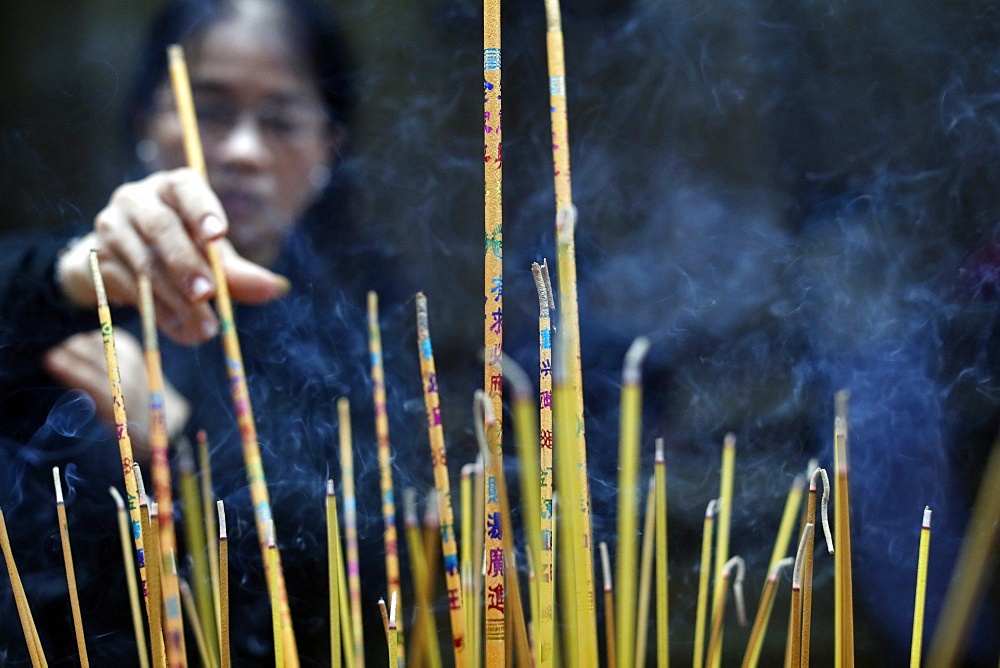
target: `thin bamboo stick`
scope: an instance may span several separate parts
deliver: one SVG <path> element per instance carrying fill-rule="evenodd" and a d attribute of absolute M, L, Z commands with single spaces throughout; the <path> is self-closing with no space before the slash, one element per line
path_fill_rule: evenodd
<path fill-rule="evenodd" d="M 4 515 L 0 508 L 0 548 L 4 556 L 13 593 L 26 644 L 33 667 L 47 666 L 47 662 L 43 653 L 22 582 L 14 560 Z"/>
<path fill-rule="evenodd" d="M 125 567 L 131 614 L 133 623 L 133 631 L 136 638 L 138 659 L 140 668 L 149 668 L 149 653 L 137 587 L 133 551 L 130 541 L 128 522 L 124 501 L 116 488 L 112 486 L 109 491 L 115 501 L 116 505 L 119 533 Z"/>
<path fill-rule="evenodd" d="M 71 610 L 80 663 L 85 668 L 89 666 L 89 661 L 80 608 L 76 578 L 72 555 L 67 516 L 65 508 L 58 465 L 52 469 L 55 492 L 58 522 Z"/>
<path fill-rule="evenodd" d="M 703 531 L 696 615 L 693 668 L 702 668 L 704 661 L 705 632 L 708 603 L 709 584 L 711 571 L 712 537 L 718 503 L 718 499 L 713 499 L 708 503 L 703 523 Z"/>
<path fill-rule="evenodd" d="M 918 564 L 917 568 L 913 623 L 911 641 L 911 653 L 910 664 L 911 668 L 919 668 L 921 661 L 927 574 L 928 568 L 929 548 L 931 533 L 931 511 L 929 507 L 925 507 L 922 520 L 918 553 Z"/>

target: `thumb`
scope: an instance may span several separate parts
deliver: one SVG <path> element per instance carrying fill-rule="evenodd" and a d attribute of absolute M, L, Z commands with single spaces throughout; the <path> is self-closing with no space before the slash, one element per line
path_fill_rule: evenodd
<path fill-rule="evenodd" d="M 219 244 L 223 267 L 227 280 L 231 297 L 235 301 L 250 304 L 261 304 L 285 296 L 291 290 L 288 279 L 239 255 L 228 240 L 221 239 L 215 242 Z"/>

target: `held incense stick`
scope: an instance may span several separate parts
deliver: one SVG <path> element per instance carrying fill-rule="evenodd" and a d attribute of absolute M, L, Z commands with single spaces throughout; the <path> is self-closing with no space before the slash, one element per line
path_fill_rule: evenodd
<path fill-rule="evenodd" d="M 0 508 L 0 546 L 5 560 L 22 630 L 33 667 L 47 666 L 47 662 L 43 653 L 25 592 L 14 560 L 4 515 Z"/>
<path fill-rule="evenodd" d="M 89 663 L 80 609 L 75 571 L 72 556 L 67 517 L 64 502 L 58 465 L 52 469 L 55 492 L 58 521 L 72 616 L 80 662 L 82 666 L 87 667 Z"/>
<path fill-rule="evenodd" d="M 160 574 L 162 562 L 159 558 L 159 551 L 158 540 L 154 539 L 152 528 L 150 522 L 149 500 L 146 491 L 140 465 L 136 463 L 133 468 L 137 483 L 137 490 L 140 507 L 140 519 L 144 534 L 150 538 L 147 543 L 149 560 L 148 577 L 148 594 L 147 605 L 148 611 L 153 664 L 158 667 L 166 664 L 166 651 L 162 625 L 162 595 Z"/>
<path fill-rule="evenodd" d="M 379 464 L 383 522 L 384 526 L 383 537 L 385 552 L 385 567 L 389 593 L 400 601 L 400 585 L 397 530 L 396 526 L 394 494 L 392 476 L 392 462 L 381 336 L 379 323 L 378 296 L 373 290 L 367 293 L 367 312 L 368 336 L 378 460 Z M 402 618 L 397 630 L 400 651 L 401 665 L 405 665 L 405 648 Z"/>
<path fill-rule="evenodd" d="M 928 563 L 931 528 L 931 510 L 928 506 L 924 508 L 920 535 L 916 581 L 913 625 L 912 630 L 910 668 L 919 668 L 921 661 L 922 644 Z"/>
<path fill-rule="evenodd" d="M 638 483 L 639 451 L 641 436 L 641 413 L 642 403 L 641 364 L 649 348 L 649 340 L 645 337 L 637 337 L 625 355 L 622 377 L 617 517 L 617 539 L 616 558 L 618 594 L 616 603 L 617 635 L 616 645 L 624 650 L 635 646 L 636 589 L 634 576 L 637 565 L 636 543 L 639 487 Z M 631 656 L 623 654 L 620 664 L 626 668 L 631 667 Z"/>
<path fill-rule="evenodd" d="M 138 498 L 137 482 L 133 469 L 133 457 L 122 390 L 122 386 L 115 344 L 110 310 L 97 256 L 97 251 L 91 249 L 90 256 L 91 271 L 97 297 L 99 318 L 105 355 L 118 442 L 134 545 L 139 567 L 139 576 L 148 616 L 150 616 L 148 597 L 144 543 Z"/>
<path fill-rule="evenodd" d="M 722 572 L 716 583 L 716 587 L 723 592 L 722 596 L 716 599 L 713 614 L 712 627 L 706 663 L 710 664 L 721 660 L 722 640 L 722 631 L 727 590 L 731 577 L 732 570 L 736 567 L 737 571 L 736 579 L 732 579 L 734 596 L 740 625 L 745 627 L 746 621 L 742 590 L 742 583 L 744 579 L 745 567 L 743 559 L 737 555 L 726 562 Z"/>
<path fill-rule="evenodd" d="M 340 587 L 340 578 L 337 542 L 336 499 L 333 480 L 329 478 L 326 483 L 326 527 L 328 570 L 329 608 L 329 622 L 331 665 L 335 668 L 339 668 L 342 664 L 342 650 L 340 610 L 340 598 L 342 594 Z"/>
<path fill-rule="evenodd" d="M 658 437 L 655 442 L 654 474 L 656 482 L 655 529 L 656 539 L 657 613 L 656 617 L 657 639 L 657 665 L 661 668 L 666 668 L 669 664 L 669 642 L 668 575 L 667 508 L 666 468 L 664 454 L 664 440 Z"/>
<path fill-rule="evenodd" d="M 553 609 L 555 584 L 553 550 L 553 521 L 552 502 L 554 473 L 552 456 L 553 434 L 552 401 L 552 345 L 551 312 L 555 310 L 555 302 L 550 283 L 547 262 L 540 265 L 536 262 L 532 263 L 532 272 L 538 296 L 539 308 L 539 421 L 541 536 L 540 576 L 538 584 L 539 613 L 537 619 L 533 619 L 537 634 L 535 662 L 539 668 L 549 668 L 553 665 L 554 623 Z"/>
<path fill-rule="evenodd" d="M 716 584 L 729 557 L 729 541 L 731 525 L 733 498 L 733 483 L 735 464 L 735 435 L 729 432 L 724 439 L 720 476 L 720 491 L 718 517 L 718 526 L 716 532 L 715 563 L 715 580 Z M 727 593 L 717 587 L 713 590 L 713 608 L 718 607 L 720 597 L 724 597 Z M 716 657 L 715 661 L 707 664 L 711 668 L 718 668 L 721 657 L 721 651 Z M 720 647 L 722 642 L 721 636 L 719 641 Z"/>
<path fill-rule="evenodd" d="M 599 546 L 604 582 L 605 627 L 606 645 L 606 668 L 616 668 L 616 653 L 615 638 L 616 634 L 614 612 L 614 600 L 610 561 L 606 542 L 600 541 Z"/>
<path fill-rule="evenodd" d="M 644 666 L 647 652 L 647 638 L 652 589 L 655 542 L 655 531 L 657 490 L 655 476 L 650 476 L 648 483 L 643 530 L 639 577 L 639 593 L 636 632 L 636 640 L 634 666 Z"/>
<path fill-rule="evenodd" d="M 466 647 L 466 623 L 462 600 L 462 582 L 455 531 L 446 453 L 440 407 L 440 399 L 432 343 L 429 330 L 428 310 L 426 298 L 421 292 L 415 296 L 419 356 L 428 432 L 440 520 L 440 542 L 445 568 L 445 579 L 449 604 L 449 611 L 455 666 L 467 666 Z M 436 645 L 436 636 L 431 641 Z"/>
<path fill-rule="evenodd" d="M 168 440 L 164 400 L 164 385 L 162 367 L 156 327 L 152 287 L 148 274 L 140 273 L 138 278 L 139 296 L 139 307 L 141 318 L 150 412 L 149 442 L 152 462 L 152 482 L 156 498 L 163 511 L 159 516 L 157 530 L 159 552 L 162 562 L 173 562 L 176 554 L 176 546 L 168 449 Z M 186 665 L 186 652 L 178 582 L 171 568 L 164 568 L 160 562 L 159 566 L 167 661 L 171 667 Z"/>
<path fill-rule="evenodd" d="M 785 567 L 791 567 L 794 563 L 794 557 L 787 557 L 778 561 L 771 569 L 764 586 L 754 623 L 750 635 L 741 668 L 753 668 L 757 666 L 764 636 L 773 607 L 777 586 L 777 581 L 780 570 Z"/>
<path fill-rule="evenodd" d="M 219 638 L 221 631 L 221 602 L 219 598 L 219 578 L 218 529 L 216 525 L 217 514 L 213 508 L 214 494 L 209 443 L 204 429 L 197 432 L 197 446 L 200 475 L 201 508 L 204 514 L 204 526 L 207 539 L 208 573 L 209 577 L 206 585 L 209 593 L 207 597 L 212 603 L 211 615 L 209 610 L 199 611 L 209 625 L 206 632 L 206 636 L 209 642 L 210 650 L 218 663 L 220 659 L 217 651 Z M 212 626 L 211 621 L 216 622 Z"/>
<path fill-rule="evenodd" d="M 218 598 L 220 606 L 219 648 L 220 664 L 222 668 L 227 668 L 231 665 L 229 611 L 228 548 L 228 532 L 224 504 L 220 498 L 216 501 L 218 516 L 219 537 L 218 546 L 219 559 Z"/>
<path fill-rule="evenodd" d="M 242 442 L 244 459 L 255 516 L 255 522 L 262 558 L 267 569 L 268 557 L 266 538 L 267 523 L 272 519 L 270 503 L 244 367 L 226 277 L 223 268 L 219 244 L 217 240 L 208 243 L 205 248 L 215 281 L 217 310 L 234 406 Z M 171 81 L 181 123 L 186 154 L 189 165 L 207 179 L 207 173 L 201 147 L 190 84 L 181 46 L 173 45 L 168 50 Z M 279 555 L 276 563 L 279 570 L 277 579 L 281 601 L 281 612 L 289 657 L 293 665 L 298 665 L 295 641 Z"/>
<path fill-rule="evenodd" d="M 116 488 L 112 486 L 108 489 L 115 502 L 123 560 L 125 565 L 126 579 L 128 589 L 131 614 L 133 622 L 133 630 L 136 637 L 138 657 L 140 668 L 148 668 L 149 664 L 148 651 L 136 580 L 135 568 L 133 558 L 133 549 L 130 543 L 128 521 L 124 501 Z"/>
<path fill-rule="evenodd" d="M 350 608 L 351 633 L 355 665 L 359 668 L 364 667 L 364 645 L 362 621 L 362 607 L 360 585 L 360 574 L 357 535 L 357 523 L 350 410 L 348 398 L 341 397 L 337 402 L 342 483 L 344 490 L 344 507 L 348 581 Z"/>
<path fill-rule="evenodd" d="M 702 668 L 704 660 L 704 651 L 705 633 L 712 547 L 712 535 L 714 528 L 715 516 L 718 505 L 718 499 L 713 499 L 707 504 L 703 525 L 703 531 L 701 557 L 699 575 L 699 585 L 697 602 L 693 664 L 694 668 Z"/>

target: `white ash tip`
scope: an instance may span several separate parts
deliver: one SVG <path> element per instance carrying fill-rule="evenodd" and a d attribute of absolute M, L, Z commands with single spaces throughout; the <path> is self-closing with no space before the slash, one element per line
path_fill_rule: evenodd
<path fill-rule="evenodd" d="M 328 479 L 326 482 L 326 496 L 335 496 L 334 484 L 333 479 Z"/>
<path fill-rule="evenodd" d="M 109 492 L 115 501 L 117 510 L 120 511 L 124 510 L 125 508 L 124 500 L 118 490 L 113 486 L 109 487 Z"/>
<path fill-rule="evenodd" d="M 641 365 L 649 350 L 651 344 L 647 336 L 639 336 L 633 341 L 625 355 L 623 370 L 623 383 L 637 383 L 641 381 Z"/>
<path fill-rule="evenodd" d="M 223 500 L 219 499 L 216 501 L 218 515 L 219 537 L 221 539 L 227 539 L 227 524 L 224 504 Z"/>
<path fill-rule="evenodd" d="M 57 504 L 63 504 L 64 502 L 62 489 L 58 466 L 54 466 L 52 470 L 56 499 Z"/>
<path fill-rule="evenodd" d="M 930 529 L 931 525 L 931 518 L 932 512 L 929 506 L 926 506 L 923 512 L 922 528 Z"/>

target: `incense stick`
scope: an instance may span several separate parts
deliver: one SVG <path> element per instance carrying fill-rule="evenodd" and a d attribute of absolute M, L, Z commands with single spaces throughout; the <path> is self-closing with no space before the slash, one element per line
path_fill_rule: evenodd
<path fill-rule="evenodd" d="M 614 608 L 613 582 L 611 576 L 611 568 L 606 541 L 600 541 L 599 546 L 604 582 L 603 588 L 604 592 L 605 621 L 606 655 L 606 667 L 615 668 L 617 656 L 615 641 L 616 634 Z"/>
<path fill-rule="evenodd" d="M 129 594 L 129 600 L 134 632 L 136 638 L 138 658 L 140 668 L 149 668 L 148 650 L 139 599 L 133 555 L 133 549 L 130 543 L 128 521 L 124 501 L 116 488 L 112 486 L 108 489 L 115 502 L 123 560 L 125 567 L 126 581 Z"/>
<path fill-rule="evenodd" d="M 333 480 L 329 478 L 326 483 L 326 505 L 325 509 L 327 546 L 329 605 L 329 623 L 331 665 L 335 668 L 339 668 L 342 664 L 342 655 L 340 621 L 340 601 L 341 591 L 339 587 L 339 578 L 336 541 L 336 499 Z"/>
<path fill-rule="evenodd" d="M 533 620 L 538 636 L 536 644 L 535 661 L 538 668 L 549 668 L 553 665 L 554 623 L 553 609 L 555 581 L 553 551 L 553 522 L 552 503 L 554 474 L 552 454 L 553 438 L 552 397 L 552 338 L 551 315 L 555 308 L 555 299 L 551 287 L 547 263 L 543 261 L 540 266 L 536 261 L 531 264 L 539 305 L 539 389 L 540 515 L 541 555 L 537 563 L 540 570 L 538 586 L 538 615 Z"/>
<path fill-rule="evenodd" d="M 741 668 L 751 668 L 756 667 L 772 610 L 777 589 L 778 574 L 782 568 L 792 566 L 794 562 L 794 557 L 786 557 L 778 561 L 771 569 L 763 589 L 757 613 L 750 635 Z"/>
<path fill-rule="evenodd" d="M 419 355 L 428 433 L 440 521 L 440 544 L 445 566 L 445 574 L 455 666 L 467 666 L 466 649 L 466 623 L 462 602 L 462 583 L 455 529 L 443 428 L 441 417 L 438 383 L 429 326 L 427 302 L 422 292 L 415 296 Z"/>
<path fill-rule="evenodd" d="M 718 517 L 718 526 L 716 532 L 715 561 L 715 582 L 717 582 L 729 557 L 729 542 L 731 523 L 733 499 L 733 483 L 735 464 L 735 435 L 729 432 L 724 439 L 720 477 L 720 491 Z M 726 592 L 715 587 L 713 594 L 713 608 L 718 606 L 720 597 L 724 597 Z M 711 668 L 718 668 L 721 654 L 715 660 L 707 664 Z M 721 647 L 722 640 L 720 636 L 719 642 Z"/>
<path fill-rule="evenodd" d="M 652 592 L 653 571 L 656 536 L 656 508 L 657 496 L 655 476 L 650 476 L 647 488 L 640 564 L 638 610 L 637 615 L 635 655 L 634 666 L 644 666 L 647 650 L 647 640 Z"/>
<path fill-rule="evenodd" d="M 202 630 L 204 627 L 199 618 L 195 599 L 189 584 L 183 579 L 179 579 L 179 590 L 181 599 L 185 613 L 190 619 L 191 624 L 190 627 L 195 640 L 195 644 L 198 651 L 199 657 L 203 666 L 214 666 L 213 658 L 209 651 L 206 639 Z"/>
<path fill-rule="evenodd" d="M 798 515 L 805 486 L 806 475 L 800 474 L 795 477 L 788 492 L 777 535 L 768 566 L 768 574 L 770 574 L 778 562 L 784 558 L 788 551 L 795 522 Z M 808 475 L 812 475 L 815 465 L 809 467 Z"/>
<path fill-rule="evenodd" d="M 218 598 L 220 606 L 219 651 L 221 668 L 228 668 L 231 664 L 230 639 L 229 585 L 228 570 L 229 561 L 228 552 L 228 532 L 224 504 L 220 498 L 216 503 L 217 505 L 219 534 L 219 561 Z"/>
<path fill-rule="evenodd" d="M 657 438 L 655 444 L 654 471 L 657 491 L 655 512 L 657 596 L 657 665 L 661 668 L 666 668 L 669 664 L 669 609 L 668 604 L 669 596 L 667 521 L 667 497 L 666 470 L 663 438 Z"/>
<path fill-rule="evenodd" d="M 474 464 L 462 465 L 460 483 L 461 517 L 462 521 L 460 551 L 461 549 L 461 568 L 463 592 L 463 607 L 466 629 L 466 651 L 471 663 L 476 655 L 473 610 L 475 603 L 472 572 L 473 568 L 473 518 L 474 512 L 472 496 Z"/>
<path fill-rule="evenodd" d="M 793 569 L 789 629 L 786 647 L 785 665 L 794 668 L 801 666 L 802 620 L 802 597 L 801 593 L 802 569 L 805 553 L 810 549 L 815 525 L 807 522 L 801 536 Z"/>
<path fill-rule="evenodd" d="M 139 308 L 141 319 L 150 413 L 149 443 L 152 463 L 152 481 L 155 495 L 164 510 L 157 523 L 158 549 L 162 561 L 173 561 L 177 550 L 173 518 L 173 510 L 168 451 L 168 439 L 164 401 L 164 381 L 156 327 L 153 294 L 150 280 L 147 274 L 141 272 L 138 277 L 139 299 Z M 186 661 L 186 652 L 178 582 L 169 569 L 165 569 L 158 562 L 162 599 L 167 662 L 172 666 L 184 665 Z"/>
<path fill-rule="evenodd" d="M 396 593 L 393 591 L 391 600 L 388 624 L 388 646 L 389 668 L 396 668 L 401 664 L 397 620 L 397 602 Z"/>
<path fill-rule="evenodd" d="M 162 625 L 162 595 L 160 574 L 162 562 L 159 557 L 159 551 L 158 540 L 154 539 L 150 520 L 149 501 L 146 491 L 140 465 L 137 463 L 132 466 L 137 484 L 137 492 L 139 501 L 140 517 L 143 533 L 148 536 L 147 551 L 149 557 L 147 573 L 149 577 L 148 584 L 147 613 L 149 617 L 150 638 L 151 642 L 153 664 L 158 667 L 166 664 L 166 651 Z"/>
<path fill-rule="evenodd" d="M 367 307 L 368 337 L 378 459 L 380 475 L 380 485 L 384 529 L 383 536 L 386 575 L 389 593 L 401 601 L 397 534 L 395 512 L 394 491 L 392 477 L 392 458 L 389 431 L 388 412 L 386 400 L 385 378 L 377 294 L 370 290 L 367 295 Z M 405 666 L 405 650 L 403 622 L 401 618 L 397 631 L 401 664 Z"/>
<path fill-rule="evenodd" d="M 642 406 L 641 365 L 650 345 L 647 337 L 637 337 L 626 352 L 622 374 L 617 519 L 616 565 L 618 590 L 616 616 L 618 622 L 616 645 L 624 649 L 635 646 L 636 593 L 634 576 L 637 564 L 636 544 L 639 484 L 638 478 Z M 621 665 L 625 668 L 631 666 L 631 656 L 622 655 Z"/>
<path fill-rule="evenodd" d="M 58 522 L 71 610 L 80 662 L 82 666 L 87 667 L 89 663 L 80 609 L 75 571 L 72 556 L 67 517 L 64 503 L 58 465 L 52 469 L 55 492 Z"/>
<path fill-rule="evenodd" d="M 267 537 L 269 566 L 268 574 L 271 581 L 269 586 L 272 617 L 273 638 L 276 668 L 281 668 L 285 665 L 284 658 L 285 652 L 283 626 L 280 611 L 281 605 L 277 580 L 278 569 L 276 563 L 277 549 L 273 522 L 269 524 Z"/>
<path fill-rule="evenodd" d="M 344 492 L 344 506 L 348 585 L 351 611 L 350 618 L 355 665 L 361 668 L 364 664 L 364 647 L 360 583 L 360 573 L 357 538 L 357 523 L 350 410 L 349 400 L 343 397 L 337 400 L 341 473 Z"/>
<path fill-rule="evenodd" d="M 911 641 L 911 653 L 910 664 L 911 668 L 919 668 L 921 661 L 924 615 L 930 539 L 931 535 L 931 511 L 930 507 L 924 507 L 919 544 L 914 607 L 914 614 Z"/>
<path fill-rule="evenodd" d="M 24 588 L 15 563 L 3 512 L 0 507 L 0 545 L 6 564 L 17 609 L 30 659 L 34 668 L 48 665 L 43 653 Z"/>
<path fill-rule="evenodd" d="M 805 551 L 801 575 L 802 616 L 801 623 L 801 665 L 808 666 L 810 662 L 812 605 L 813 587 L 814 549 L 817 506 L 816 496 L 817 490 L 817 478 L 823 481 L 823 493 L 821 505 L 821 519 L 826 539 L 828 552 L 833 553 L 834 548 L 830 531 L 828 516 L 828 502 L 830 487 L 828 476 L 824 468 L 816 468 L 810 478 L 809 491 L 806 514 L 806 524 L 813 526 L 814 534 Z"/>
<path fill-rule="evenodd" d="M 199 430 L 197 434 L 197 445 L 200 474 L 201 508 L 204 514 L 204 526 L 206 537 L 208 564 L 207 598 L 212 601 L 212 610 L 198 611 L 206 621 L 206 636 L 210 649 L 217 663 L 220 661 L 219 652 L 219 636 L 221 632 L 221 602 L 219 596 L 219 566 L 217 513 L 213 507 L 214 491 L 209 444 L 205 430 Z"/>
<path fill-rule="evenodd" d="M 725 605 L 727 597 L 727 592 L 732 570 L 737 568 L 737 574 L 733 581 L 734 599 L 736 604 L 740 625 L 744 626 L 746 622 L 742 594 L 742 584 L 745 573 L 745 567 L 743 559 L 738 556 L 734 556 L 724 564 L 723 570 L 716 582 L 716 590 L 722 592 L 721 597 L 717 597 L 714 606 L 711 632 L 706 663 L 710 665 L 721 660 L 722 646 L 722 633 Z"/>
<path fill-rule="evenodd" d="M 186 519 L 183 523 L 188 555 L 192 565 L 189 583 L 198 609 L 198 619 L 207 642 L 211 645 L 217 645 L 218 640 L 214 620 L 214 597 L 211 591 L 211 582 L 205 520 L 205 510 L 202 505 L 202 493 L 198 482 L 196 468 L 190 443 L 187 437 L 178 439 L 176 449 L 180 496 L 184 507 Z"/>
<path fill-rule="evenodd" d="M 215 301 L 235 412 L 242 441 L 244 460 L 255 516 L 255 521 L 262 558 L 268 569 L 268 554 L 265 536 L 267 525 L 272 519 L 270 503 L 257 435 L 256 427 L 229 292 L 218 240 L 207 242 L 205 249 L 214 278 L 216 293 Z M 207 172 L 201 147 L 190 84 L 182 48 L 178 44 L 168 48 L 170 77 L 180 119 L 188 164 L 207 179 Z M 279 554 L 277 560 L 279 589 L 285 641 L 291 663 L 298 666 L 297 653 Z"/>
<path fill-rule="evenodd" d="M 404 492 L 403 502 L 404 506 L 404 524 L 410 557 L 410 563 L 416 603 L 414 607 L 415 617 L 411 647 L 411 664 L 419 665 L 441 666 L 441 659 L 436 640 L 437 636 L 436 623 L 432 609 L 433 602 L 430 590 L 431 573 L 427 561 L 416 508 L 416 491 L 412 488 L 407 488 Z"/>
<path fill-rule="evenodd" d="M 386 642 L 388 643 L 389 637 L 389 621 L 388 610 L 383 597 L 379 597 L 377 604 L 378 606 L 383 625 Z"/>
<path fill-rule="evenodd" d="M 693 664 L 694 668 L 701 668 L 704 664 L 704 652 L 705 634 L 712 548 L 712 535 L 714 528 L 716 511 L 718 506 L 718 499 L 713 499 L 707 504 L 703 525 L 702 548 L 699 575 L 699 584 L 697 604 Z"/>
<path fill-rule="evenodd" d="M 470 575 L 473 583 L 473 598 L 472 613 L 473 623 L 470 628 L 475 650 L 473 654 L 473 665 L 478 668 L 483 665 L 485 642 L 484 637 L 485 627 L 484 623 L 485 609 L 485 542 L 486 534 L 485 529 L 486 479 L 482 453 L 476 455 L 474 468 L 473 495 L 473 531 L 472 535 L 474 560 Z"/>
<path fill-rule="evenodd" d="M 353 623 L 351 619 L 351 613 L 347 580 L 347 571 L 344 560 L 344 552 L 341 542 L 338 513 L 335 498 L 328 498 L 329 524 L 333 540 L 334 554 L 336 573 L 336 586 L 338 590 L 340 627 L 339 641 L 344 657 L 344 662 L 348 666 L 357 666 L 354 654 L 353 635 Z M 332 481 L 328 480 L 327 489 L 332 492 Z M 332 652 L 337 651 L 331 647 Z"/>
<path fill-rule="evenodd" d="M 850 538 L 850 514 L 848 472 L 848 433 L 847 410 L 849 394 L 845 389 L 835 394 L 834 445 L 834 459 L 836 482 L 836 489 L 834 513 L 837 530 L 835 540 L 835 665 L 854 666 L 853 637 L 853 610 L 852 577 Z"/>

